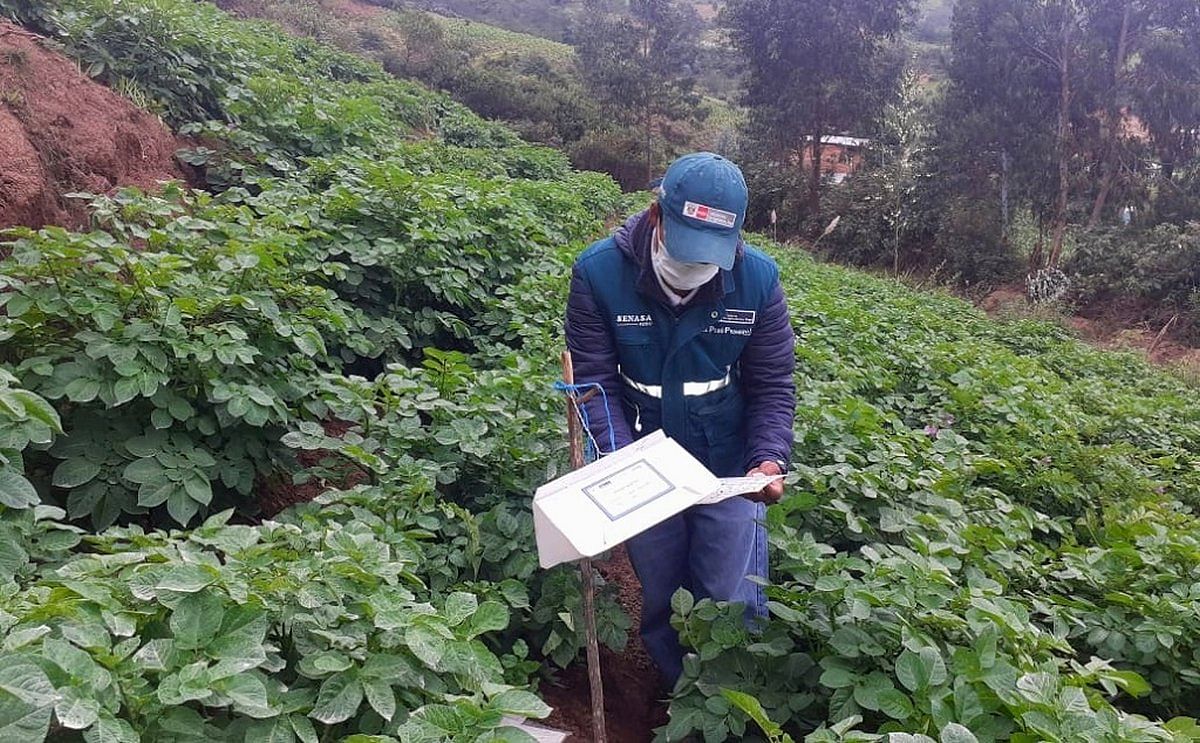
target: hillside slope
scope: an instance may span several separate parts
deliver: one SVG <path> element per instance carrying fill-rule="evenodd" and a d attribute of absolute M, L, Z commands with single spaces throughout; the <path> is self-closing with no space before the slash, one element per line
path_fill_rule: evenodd
<path fill-rule="evenodd" d="M 72 22 L 58 31 L 65 49 L 101 57 L 205 143 L 185 155 L 205 173 L 205 190 L 117 194 L 93 203 L 89 232 L 16 230 L 0 251 L 0 742 L 58 740 L 250 743 L 520 740 L 505 716 L 545 717 L 548 677 L 578 675 L 582 597 L 576 568 L 538 569 L 529 495 L 564 469 L 563 402 L 555 386 L 571 262 L 623 204 L 610 178 L 572 171 L 560 153 L 524 144 L 510 131 L 362 60 L 189 0 L 57 0 L 36 6 L 45 14 L 68 5 Z M 1194 390 L 1127 355 L 1096 352 L 1046 323 L 994 323 L 962 301 L 816 262 L 786 246 L 764 245 L 778 262 L 796 335 L 798 407 L 788 497 L 767 514 L 774 563 L 770 622 L 751 636 L 740 608 L 677 596 L 674 619 L 694 653 L 672 700 L 665 738 L 756 741 L 758 726 L 816 740 L 1170 742 L 1194 740 L 1200 707 L 1200 406 Z M 321 497 L 265 519 L 257 499 L 267 478 L 314 486 Z M 619 652 L 631 626 L 598 576 L 600 639 Z"/>
<path fill-rule="evenodd" d="M 173 158 L 178 142 L 162 122 L 82 74 L 73 62 L 43 47 L 36 36 L 11 23 L 0 21 L 0 228 L 16 225 L 36 227 L 46 224 L 82 225 L 87 215 L 80 202 L 65 197 L 70 192 L 108 193 L 117 186 L 132 185 L 151 188 L 159 181 L 185 177 Z"/>

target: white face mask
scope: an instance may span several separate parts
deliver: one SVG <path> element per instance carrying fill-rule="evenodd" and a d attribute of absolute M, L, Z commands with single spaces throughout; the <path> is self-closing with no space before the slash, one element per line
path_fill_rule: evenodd
<path fill-rule="evenodd" d="M 655 246 L 652 251 L 652 266 L 662 282 L 673 288 L 683 291 L 691 291 L 700 287 L 712 280 L 719 272 L 719 266 L 713 264 L 682 262 L 676 260 L 669 255 L 662 241 L 660 232 L 655 230 Z"/>

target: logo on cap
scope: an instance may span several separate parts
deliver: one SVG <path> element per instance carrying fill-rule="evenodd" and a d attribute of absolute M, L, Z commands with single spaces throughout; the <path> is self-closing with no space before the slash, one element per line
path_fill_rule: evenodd
<path fill-rule="evenodd" d="M 734 227 L 737 221 L 737 214 L 706 205 L 700 204 L 690 201 L 685 201 L 683 208 L 683 215 L 704 222 L 728 228 Z"/>

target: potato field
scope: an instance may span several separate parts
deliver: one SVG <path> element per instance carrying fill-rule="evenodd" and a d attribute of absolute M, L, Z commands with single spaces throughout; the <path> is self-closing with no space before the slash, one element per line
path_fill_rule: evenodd
<path fill-rule="evenodd" d="M 0 0 L 0 13 L 40 35 L 94 79 L 130 94 L 179 134 L 192 183 L 88 196 L 88 227 L 14 228 L 0 241 L 0 743 L 529 741 L 505 721 L 550 713 L 539 693 L 563 668 L 582 662 L 582 598 L 577 568 L 538 570 L 529 503 L 535 487 L 566 469 L 564 404 L 555 389 L 570 261 L 636 204 L 606 176 L 572 171 L 565 158 L 360 59 L 189 0 Z M 799 412 L 788 496 L 767 512 L 772 543 L 771 618 L 759 635 L 744 629 L 740 608 L 676 595 L 674 621 L 691 653 L 656 741 L 1184 741 L 1200 739 L 1200 395 L 1131 356 L 1088 349 L 1054 324 L 992 321 L 959 300 L 815 262 L 796 250 L 761 242 L 780 263 L 797 337 Z M 609 586 L 600 586 L 600 639 L 619 651 L 631 625 Z"/>

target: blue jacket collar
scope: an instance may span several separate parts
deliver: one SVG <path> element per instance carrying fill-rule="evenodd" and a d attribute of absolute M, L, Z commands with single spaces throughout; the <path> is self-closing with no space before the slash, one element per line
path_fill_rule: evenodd
<path fill-rule="evenodd" d="M 624 256 L 635 263 L 639 269 L 636 288 L 642 294 L 669 306 L 669 301 L 654 274 L 650 258 L 650 251 L 653 232 L 648 209 L 628 218 L 614 233 L 614 240 Z M 721 270 L 719 274 L 720 283 L 715 279 L 702 287 L 688 306 L 716 302 L 736 289 L 732 271 Z M 734 270 L 738 266 L 744 254 L 744 243 L 739 241 L 735 258 Z"/>

